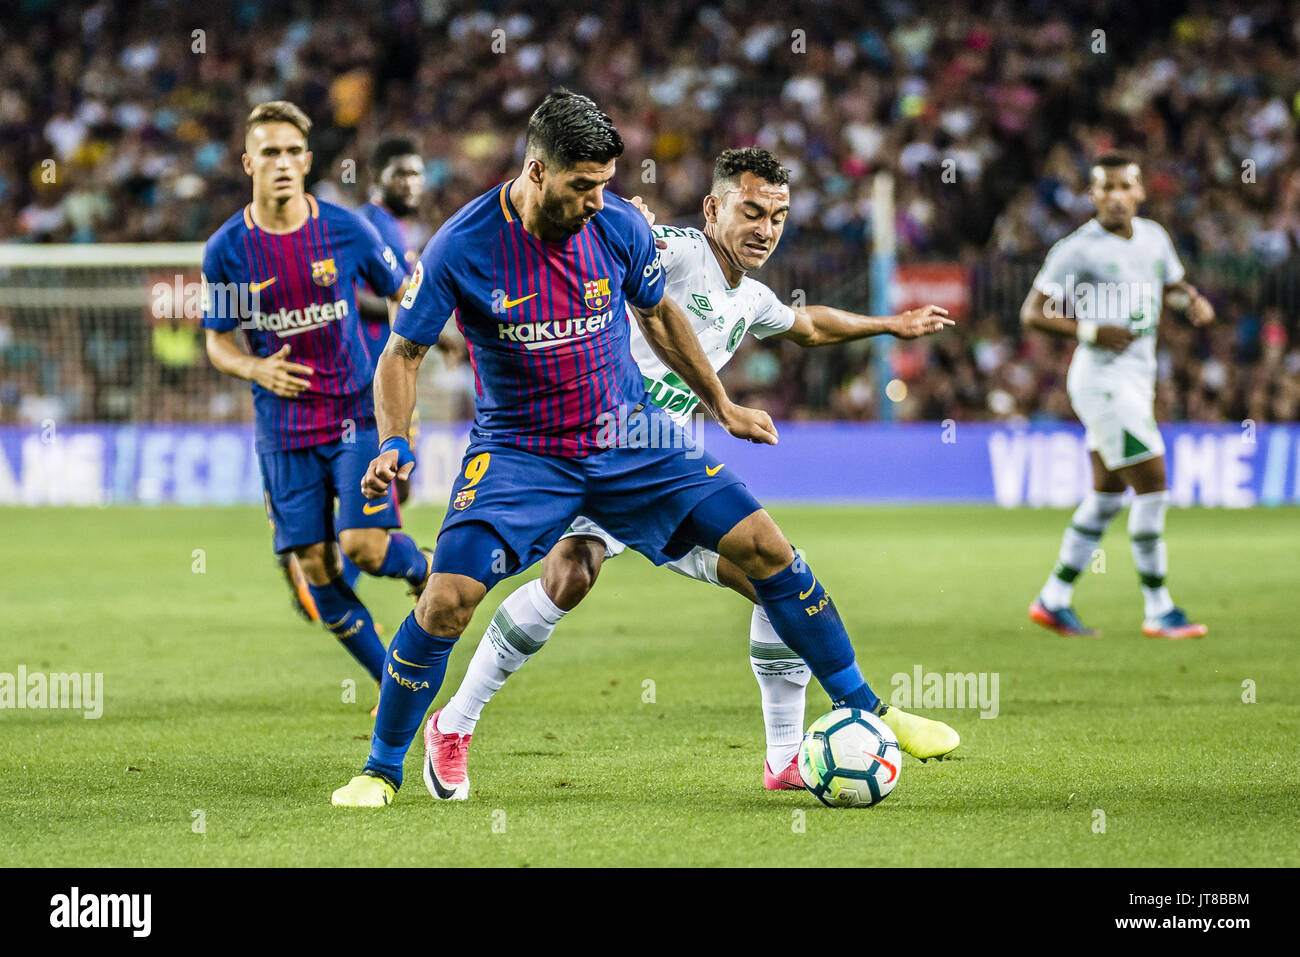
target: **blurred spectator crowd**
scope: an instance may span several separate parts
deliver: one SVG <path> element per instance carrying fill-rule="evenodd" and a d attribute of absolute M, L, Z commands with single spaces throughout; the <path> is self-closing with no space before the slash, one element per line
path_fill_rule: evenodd
<path fill-rule="evenodd" d="M 902 419 L 1071 419 L 1063 383 L 1071 345 L 1021 333 L 1017 310 L 1045 250 L 1089 216 L 1086 175 L 1092 157 L 1118 147 L 1142 157 L 1149 196 L 1144 212 L 1168 227 L 1196 283 L 1214 300 L 1221 322 L 1201 331 L 1168 314 L 1161 327 L 1159 419 L 1280 421 L 1300 419 L 1300 151 L 1300 22 L 1287 2 L 1183 2 L 1151 6 L 1099 0 L 907 2 L 732 0 L 646 4 L 617 0 L 592 5 L 436 0 L 243 0 L 209 3 L 15 0 L 19 13 L 0 22 L 0 242 L 201 242 L 249 198 L 240 163 L 244 116 L 257 101 L 292 98 L 314 118 L 312 190 L 322 198 L 353 206 L 367 199 L 369 147 L 383 134 L 409 133 L 422 145 L 428 186 L 421 218 L 430 232 L 457 207 L 517 171 L 526 116 L 550 87 L 562 84 L 591 95 L 616 120 L 626 143 L 616 191 L 645 196 L 662 223 L 698 224 L 714 155 L 728 146 L 769 147 L 792 169 L 792 211 L 781 247 L 759 277 L 779 294 L 867 311 L 872 175 L 885 168 L 894 174 L 899 259 L 960 261 L 983 290 L 958 328 L 926 341 L 895 345 L 891 374 L 907 386 L 893 410 Z M 130 333 L 140 314 L 85 319 L 42 312 L 39 319 L 0 304 L 0 421 L 39 420 L 43 410 L 88 419 L 240 417 L 248 404 L 207 367 L 195 329 L 159 327 Z M 878 418 L 879 387 L 866 344 L 806 353 L 781 342 L 749 342 L 726 372 L 732 390 L 783 417 Z M 143 383 L 158 391 L 145 405 L 129 394 Z"/>

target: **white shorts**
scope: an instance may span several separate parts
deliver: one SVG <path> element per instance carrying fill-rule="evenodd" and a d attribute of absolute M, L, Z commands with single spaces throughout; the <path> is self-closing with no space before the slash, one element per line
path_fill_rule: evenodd
<path fill-rule="evenodd" d="M 666 567 L 686 577 L 720 586 L 718 575 L 718 553 L 696 546 L 681 558 L 667 563 Z M 615 557 L 626 550 L 626 546 L 590 519 L 579 515 L 560 539 L 575 537 L 593 537 L 601 540 L 605 545 L 605 559 Z"/>
<path fill-rule="evenodd" d="M 1110 381 L 1070 386 L 1069 395 L 1073 408 L 1086 430 L 1086 446 L 1091 451 L 1097 451 L 1107 469 L 1111 471 L 1164 455 L 1165 447 L 1153 413 L 1153 394 L 1141 384 Z"/>

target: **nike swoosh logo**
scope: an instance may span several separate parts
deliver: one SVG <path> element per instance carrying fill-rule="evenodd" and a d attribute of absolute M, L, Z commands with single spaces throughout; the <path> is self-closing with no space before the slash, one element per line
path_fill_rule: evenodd
<path fill-rule="evenodd" d="M 423 669 L 431 667 L 430 665 L 418 665 L 404 660 L 394 651 L 393 656 L 396 661 L 410 667 L 420 668 Z"/>
<path fill-rule="evenodd" d="M 363 504 L 363 513 L 366 515 L 372 515 L 387 508 L 390 503 L 387 501 L 377 505 Z"/>
<path fill-rule="evenodd" d="M 524 302 L 538 295 L 538 293 L 534 293 L 519 299 L 512 300 L 508 298 L 503 300 L 503 308 L 507 309 Z"/>
<path fill-rule="evenodd" d="M 880 763 L 884 767 L 889 770 L 890 774 L 888 779 L 885 783 L 890 783 L 894 781 L 898 774 L 898 769 L 896 765 L 891 762 L 872 752 L 863 750 L 863 754 L 870 760 Z"/>
<path fill-rule="evenodd" d="M 817 587 L 817 583 L 814 579 L 814 584 L 805 592 L 801 592 L 798 597 L 801 600 L 807 599 Z"/>
<path fill-rule="evenodd" d="M 715 476 L 724 466 L 724 463 L 721 463 L 713 467 L 706 467 L 706 474 L 711 477 Z"/>
<path fill-rule="evenodd" d="M 446 788 L 438 778 L 436 772 L 433 767 L 431 759 L 426 756 L 426 762 L 427 780 L 433 787 L 440 799 L 450 799 L 454 797 L 455 792 L 454 788 L 450 789 Z"/>
<path fill-rule="evenodd" d="M 272 277 L 272 278 L 261 282 L 251 283 L 249 286 L 250 292 L 256 293 L 276 282 L 277 277 Z"/>

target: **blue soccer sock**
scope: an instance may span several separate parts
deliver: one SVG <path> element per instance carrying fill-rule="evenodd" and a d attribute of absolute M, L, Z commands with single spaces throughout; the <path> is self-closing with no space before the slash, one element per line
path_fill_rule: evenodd
<path fill-rule="evenodd" d="M 361 569 L 357 566 L 348 558 L 346 554 L 341 554 L 342 574 L 342 579 L 349 589 L 355 589 L 356 583 L 361 574 Z"/>
<path fill-rule="evenodd" d="M 750 580 L 776 632 L 783 642 L 806 662 L 836 706 L 847 706 L 875 712 L 881 703 L 865 681 L 855 659 L 853 648 L 836 608 L 806 563 L 797 557 L 790 566 L 768 579 Z"/>
<path fill-rule="evenodd" d="M 395 787 L 401 784 L 404 758 L 418 729 L 441 686 L 450 652 L 457 639 L 437 637 L 425 631 L 417 622 L 413 611 L 402 623 L 392 641 L 385 659 L 378 714 L 371 740 L 370 752 L 364 771 L 386 777 Z"/>
<path fill-rule="evenodd" d="M 376 681 L 380 680 L 385 651 L 376 633 L 373 620 L 367 608 L 340 578 L 325 586 L 308 585 L 324 625 L 371 675 Z"/>
<path fill-rule="evenodd" d="M 389 544 L 380 568 L 375 574 L 378 577 L 401 578 L 418 587 L 427 577 L 429 567 L 428 559 L 411 537 L 399 532 L 394 532 L 389 535 Z"/>

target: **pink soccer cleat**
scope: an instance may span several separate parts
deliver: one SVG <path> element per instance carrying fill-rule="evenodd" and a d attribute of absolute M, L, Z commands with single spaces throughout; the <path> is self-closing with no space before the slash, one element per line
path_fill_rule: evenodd
<path fill-rule="evenodd" d="M 471 735 L 442 734 L 438 731 L 437 721 L 442 709 L 438 709 L 428 720 L 424 733 L 425 756 L 423 777 L 430 794 L 437 800 L 467 800 L 470 784 L 467 774 L 467 756 Z"/>
<path fill-rule="evenodd" d="M 798 767 L 798 758 L 797 754 L 778 776 L 773 774 L 769 763 L 765 760 L 764 771 L 764 787 L 769 790 L 806 789 Z"/>

